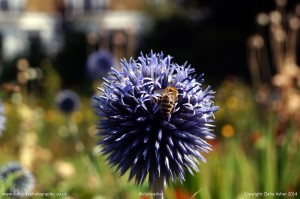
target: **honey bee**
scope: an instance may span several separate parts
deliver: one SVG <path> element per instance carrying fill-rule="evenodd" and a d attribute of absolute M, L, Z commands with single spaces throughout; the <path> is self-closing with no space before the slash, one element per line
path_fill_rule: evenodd
<path fill-rule="evenodd" d="M 154 91 L 155 94 L 159 94 L 159 97 L 156 99 L 154 99 L 154 102 L 158 103 L 160 106 L 160 111 L 163 117 L 169 117 L 170 115 L 174 110 L 176 104 L 178 100 L 178 90 L 174 87 L 170 86 L 164 89 L 159 89 Z"/>

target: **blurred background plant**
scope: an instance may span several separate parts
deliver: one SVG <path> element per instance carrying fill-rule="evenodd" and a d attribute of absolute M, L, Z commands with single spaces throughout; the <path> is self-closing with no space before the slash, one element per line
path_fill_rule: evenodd
<path fill-rule="evenodd" d="M 31 192 L 33 190 L 35 181 L 34 178 L 30 172 L 22 167 L 19 163 L 15 162 L 9 162 L 1 168 L 0 173 L 0 183 L 1 181 L 0 187 L 1 193 L 22 194 L 27 194 Z M 15 198 L 22 198 L 16 196 L 13 197 Z"/>
<path fill-rule="evenodd" d="M 117 199 L 152 198 L 138 195 L 149 191 L 147 185 L 139 187 L 127 182 L 128 175 L 120 178 L 107 164 L 99 154 L 100 149 L 96 147 L 96 120 L 91 107 L 91 98 L 101 81 L 86 73 L 98 75 L 97 72 L 88 72 L 88 66 L 94 53 L 97 61 L 92 61 L 93 70 L 98 68 L 93 64 L 99 65 L 102 77 L 107 69 L 102 63 L 115 63 L 114 68 L 119 69 L 119 58 L 138 57 L 140 50 L 148 54 L 151 49 L 174 55 L 174 62 L 183 63 L 187 60 L 200 73 L 204 72 L 207 80 L 216 92 L 216 105 L 222 108 L 216 113 L 217 139 L 211 142 L 214 151 L 206 156 L 207 163 L 200 166 L 200 172 L 192 176 L 184 176 L 188 180 L 182 184 L 173 184 L 165 193 L 166 198 L 182 199 L 193 198 L 198 199 L 245 198 L 244 193 L 259 192 L 285 192 L 298 193 L 291 198 L 300 198 L 300 125 L 300 94 L 298 38 L 300 7 L 300 2 L 283 0 L 269 1 L 249 0 L 245 1 L 167 0 L 152 1 L 96 0 L 49 0 L 45 1 L 29 0 L 0 0 L 0 82 L 1 86 L 0 127 L 0 166 L 12 161 L 19 161 L 22 166 L 30 171 L 35 179 L 35 186 L 32 192 L 66 192 L 69 198 Z M 59 106 L 58 94 L 66 89 L 73 92 L 70 105 L 67 112 Z M 104 51 L 112 54 L 99 56 Z M 107 59 L 102 62 L 100 58 Z"/>

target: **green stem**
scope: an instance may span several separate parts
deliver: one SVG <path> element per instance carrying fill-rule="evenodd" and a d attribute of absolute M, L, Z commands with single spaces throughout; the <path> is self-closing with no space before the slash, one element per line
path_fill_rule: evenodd
<path fill-rule="evenodd" d="M 90 157 L 85 151 L 85 146 L 81 141 L 78 134 L 78 129 L 77 125 L 73 122 L 70 116 L 67 118 L 68 122 L 68 127 L 70 135 L 72 136 L 75 142 L 75 147 L 78 152 L 79 152 L 82 163 L 88 168 L 92 175 L 96 175 L 98 178 L 99 181 L 101 179 L 99 175 L 98 171 L 93 163 L 93 162 Z"/>
<path fill-rule="evenodd" d="M 154 183 L 152 187 L 153 195 L 153 199 L 164 199 L 164 178 L 160 177 L 158 177 Z"/>

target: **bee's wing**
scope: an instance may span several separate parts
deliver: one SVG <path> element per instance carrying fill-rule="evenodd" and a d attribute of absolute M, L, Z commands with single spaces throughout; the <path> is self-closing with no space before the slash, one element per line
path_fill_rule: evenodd
<path fill-rule="evenodd" d="M 162 96 L 165 92 L 165 90 L 163 89 L 157 89 L 159 90 L 155 90 L 153 96 L 152 94 L 152 98 L 153 102 L 158 103 L 159 103 Z"/>
<path fill-rule="evenodd" d="M 158 95 L 166 94 L 167 93 L 165 89 L 157 89 L 159 90 L 155 90 L 154 93 L 155 94 L 160 94 Z"/>

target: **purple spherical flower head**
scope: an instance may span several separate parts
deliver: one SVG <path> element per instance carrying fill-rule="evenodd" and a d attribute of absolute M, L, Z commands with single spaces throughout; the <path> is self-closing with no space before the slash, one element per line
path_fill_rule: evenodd
<path fill-rule="evenodd" d="M 214 105 L 212 100 L 214 92 L 208 87 L 204 90 L 202 89 L 203 75 L 195 76 L 195 70 L 186 64 L 182 66 L 171 62 L 172 58 L 170 56 L 164 57 L 162 53 L 158 54 L 151 52 L 148 56 L 141 55 L 137 60 L 131 59 L 128 61 L 122 60 L 121 64 L 122 68 L 121 72 L 112 69 L 111 76 L 104 81 L 101 88 L 102 94 L 96 97 L 97 103 L 95 106 L 97 113 L 101 118 L 99 122 L 99 127 L 101 130 L 98 134 L 102 139 L 99 143 L 102 147 L 102 152 L 108 156 L 109 165 L 116 166 L 118 171 L 123 175 L 126 171 L 130 170 L 129 180 L 135 178 L 136 184 L 142 184 L 148 174 L 150 187 L 158 178 L 162 178 L 167 183 L 179 179 L 180 182 L 184 181 L 184 174 L 186 170 L 193 174 L 193 170 L 198 171 L 199 159 L 205 162 L 205 159 L 201 153 L 211 151 L 211 146 L 205 140 L 214 138 L 213 129 L 214 116 L 213 113 L 219 108 Z M 166 90 L 171 87 L 174 88 L 179 92 L 176 100 L 172 106 L 172 110 L 168 116 L 162 111 L 162 98 L 161 89 Z"/>
<path fill-rule="evenodd" d="M 114 58 L 113 54 L 106 50 L 101 50 L 96 52 L 95 52 L 90 55 L 87 60 L 86 67 L 86 71 L 89 77 L 93 80 L 97 80 L 107 76 L 109 71 L 110 71 L 110 68 L 114 66 Z"/>
<path fill-rule="evenodd" d="M 1 100 L 0 101 L 0 136 L 1 136 L 3 131 L 5 128 L 6 119 L 5 114 L 5 109 L 3 104 Z"/>
<path fill-rule="evenodd" d="M 10 162 L 2 167 L 0 170 L 0 183 L 4 183 L 7 179 L 9 175 L 15 175 L 15 176 L 12 183 L 10 188 L 9 188 L 8 192 L 16 194 L 29 193 L 33 190 L 35 184 L 35 180 L 31 172 L 21 166 L 19 163 L 15 162 Z"/>
<path fill-rule="evenodd" d="M 80 101 L 78 96 L 74 91 L 66 89 L 66 90 L 61 91 L 56 97 L 55 101 L 58 108 L 63 112 L 67 114 L 71 113 L 77 109 L 79 105 L 79 101 Z"/>

